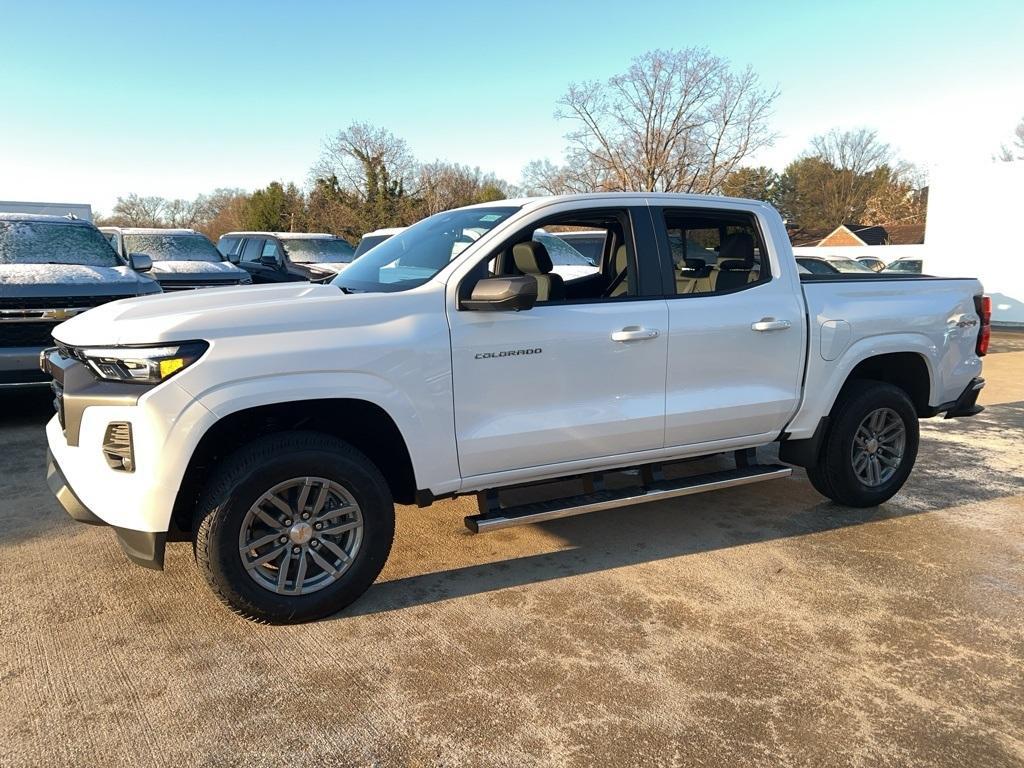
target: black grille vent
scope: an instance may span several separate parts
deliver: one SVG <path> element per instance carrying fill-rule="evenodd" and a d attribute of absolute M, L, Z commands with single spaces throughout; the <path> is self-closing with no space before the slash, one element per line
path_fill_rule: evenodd
<path fill-rule="evenodd" d="M 22 322 L 0 323 L 0 347 L 35 347 L 52 345 L 51 335 L 52 331 L 58 323 L 40 321 L 38 322 Z"/>
<path fill-rule="evenodd" d="M 131 425 L 126 422 L 113 422 L 108 425 L 105 433 L 103 443 L 103 454 L 108 464 L 112 469 L 130 472 L 134 471 L 134 462 Z"/>

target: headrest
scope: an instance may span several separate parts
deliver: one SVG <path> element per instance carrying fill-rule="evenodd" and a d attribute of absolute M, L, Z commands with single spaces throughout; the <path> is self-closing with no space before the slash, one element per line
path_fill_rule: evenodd
<path fill-rule="evenodd" d="M 628 253 L 625 244 L 622 244 L 616 250 L 614 263 L 615 273 L 619 274 L 627 269 L 628 261 Z"/>
<path fill-rule="evenodd" d="M 553 265 L 550 257 L 543 243 L 532 241 L 518 243 L 513 246 L 513 259 L 518 270 L 525 274 L 537 275 L 551 272 Z"/>
<path fill-rule="evenodd" d="M 720 269 L 725 268 L 722 261 L 729 260 L 736 260 L 744 262 L 745 268 L 749 268 L 754 262 L 754 240 L 751 234 L 743 231 L 729 236 L 722 242 L 718 257 L 718 265 Z"/>

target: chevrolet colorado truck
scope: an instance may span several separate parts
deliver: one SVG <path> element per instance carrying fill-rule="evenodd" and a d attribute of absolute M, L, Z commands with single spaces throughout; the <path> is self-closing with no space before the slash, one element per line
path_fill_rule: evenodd
<path fill-rule="evenodd" d="M 802 465 L 815 489 L 842 505 L 882 504 L 903 486 L 916 460 L 920 418 L 974 415 L 988 339 L 989 304 L 977 280 L 867 274 L 800 275 L 780 216 L 767 204 L 747 200 L 665 194 L 601 194 L 493 202 L 436 214 L 391 237 L 355 261 L 330 284 L 291 283 L 239 291 L 215 289 L 110 303 L 59 325 L 42 365 L 55 379 L 58 413 L 47 426 L 50 488 L 74 519 L 113 527 L 128 557 L 145 566 L 162 569 L 167 541 L 192 540 L 197 562 L 215 595 L 240 615 L 267 623 L 310 620 L 336 612 L 355 600 L 376 579 L 392 547 L 396 503 L 421 505 L 460 494 L 476 494 L 480 511 L 464 520 L 473 533 L 785 477 Z M 539 232 L 574 230 L 605 234 L 598 268 L 570 280 L 556 274 Z M 713 456 L 720 466 L 712 472 L 687 472 L 691 458 Z M 775 443 L 781 464 L 759 460 L 756 450 Z"/>

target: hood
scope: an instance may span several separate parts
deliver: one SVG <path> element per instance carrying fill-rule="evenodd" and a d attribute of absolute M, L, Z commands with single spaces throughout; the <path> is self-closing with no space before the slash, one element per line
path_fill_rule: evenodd
<path fill-rule="evenodd" d="M 0 264 L 0 298 L 104 296 L 118 295 L 135 296 L 159 291 L 154 281 L 125 266 L 113 267 L 99 267 L 69 264 Z"/>
<path fill-rule="evenodd" d="M 193 279 L 197 277 L 209 277 L 223 280 L 231 278 L 240 279 L 249 276 L 246 271 L 228 262 L 198 261 L 161 261 L 153 261 L 149 274 L 159 279 L 166 276 L 171 278 L 180 275 Z"/>
<path fill-rule="evenodd" d="M 212 341 L 218 339 L 301 331 L 322 332 L 326 329 L 365 323 L 372 313 L 366 312 L 369 306 L 391 301 L 396 294 L 343 294 L 337 287 L 300 282 L 292 282 L 265 286 L 209 288 L 198 291 L 180 292 L 107 303 L 62 323 L 54 331 L 55 338 L 69 345 L 105 345 L 146 344 L 197 339 Z"/>

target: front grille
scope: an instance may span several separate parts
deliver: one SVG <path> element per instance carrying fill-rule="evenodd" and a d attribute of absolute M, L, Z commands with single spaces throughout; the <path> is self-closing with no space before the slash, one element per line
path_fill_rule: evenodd
<path fill-rule="evenodd" d="M 29 347 L 48 346 L 52 345 L 51 334 L 58 323 L 52 322 L 38 321 L 40 322 L 20 322 L 0 323 L 0 347 Z"/>
<path fill-rule="evenodd" d="M 65 308 L 91 308 L 112 301 L 131 297 L 126 295 L 114 296 L 77 296 L 46 297 L 7 299 L 0 302 L 0 309 L 48 309 L 56 307 Z"/>

